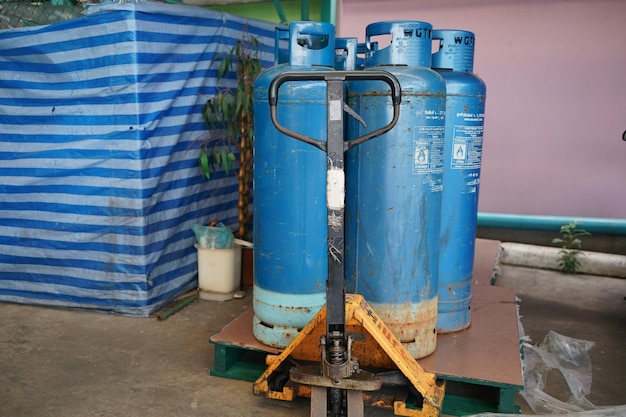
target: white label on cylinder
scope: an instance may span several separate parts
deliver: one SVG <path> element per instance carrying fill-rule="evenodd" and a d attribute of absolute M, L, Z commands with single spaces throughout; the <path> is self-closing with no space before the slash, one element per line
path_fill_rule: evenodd
<path fill-rule="evenodd" d="M 416 126 L 413 128 L 414 136 L 413 146 L 414 148 L 414 156 L 413 173 L 417 175 L 437 173 L 440 174 L 443 172 L 443 155 L 445 130 L 445 126 Z"/>
<path fill-rule="evenodd" d="M 343 170 L 339 169 L 331 169 L 327 171 L 327 200 L 328 208 L 334 210 L 343 210 L 345 205 L 345 175 Z"/>
<path fill-rule="evenodd" d="M 341 120 L 343 107 L 342 108 L 342 104 L 343 104 L 341 100 L 330 100 L 329 103 L 329 119 L 332 120 Z"/>
<path fill-rule="evenodd" d="M 483 133 L 483 126 L 458 125 L 454 127 L 453 135 L 452 152 L 450 166 L 453 169 L 465 170 L 470 169 L 480 169 L 481 165 Z"/>

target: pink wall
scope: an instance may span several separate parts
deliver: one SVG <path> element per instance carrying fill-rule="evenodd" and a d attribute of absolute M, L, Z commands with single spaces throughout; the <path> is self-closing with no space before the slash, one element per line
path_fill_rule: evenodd
<path fill-rule="evenodd" d="M 418 20 L 430 22 L 437 29 L 468 29 L 476 34 L 475 72 L 487 83 L 486 114 L 479 211 L 491 212 L 568 216 L 626 218 L 626 144 L 621 137 L 626 128 L 626 2 L 619 0 L 429 0 L 341 0 L 338 13 L 338 36 L 356 36 L 363 42 L 367 24 L 387 20 Z"/>

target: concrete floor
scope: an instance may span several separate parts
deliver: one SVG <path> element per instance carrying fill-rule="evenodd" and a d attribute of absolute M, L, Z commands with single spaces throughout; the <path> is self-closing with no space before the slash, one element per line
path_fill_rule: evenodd
<path fill-rule="evenodd" d="M 303 398 L 290 403 L 256 397 L 251 394 L 251 383 L 210 376 L 208 372 L 213 363 L 213 347 L 207 340 L 250 306 L 252 297 L 248 294 L 244 299 L 223 302 L 197 301 L 165 320 L 126 317 L 79 311 L 0 303 L 0 416 L 13 417 L 122 416 L 126 417 L 205 416 L 308 416 L 309 402 Z M 541 342 L 550 329 L 567 336 L 597 342 L 590 352 L 593 368 L 593 386 L 588 399 L 597 405 L 626 405 L 626 280 L 581 275 L 568 276 L 555 272 L 504 265 L 496 285 L 513 287 L 521 300 L 522 325 L 535 344 Z M 568 399 L 567 388 L 559 379 L 551 382 L 549 393 L 564 400 Z M 391 411 L 367 408 L 366 415 L 392 415 Z M 524 414 L 532 413 L 521 397 L 517 398 Z"/>

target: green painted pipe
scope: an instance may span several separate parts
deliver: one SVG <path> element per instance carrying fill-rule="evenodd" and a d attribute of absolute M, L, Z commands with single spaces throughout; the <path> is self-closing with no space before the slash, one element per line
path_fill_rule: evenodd
<path fill-rule="evenodd" d="M 336 25 L 336 16 L 337 0 L 322 0 L 321 7 L 321 19 L 322 21 Z"/>
<path fill-rule="evenodd" d="M 309 20 L 309 1 L 307 0 L 302 0 L 301 3 L 301 20 L 305 21 Z"/>
<path fill-rule="evenodd" d="M 580 228 L 594 234 L 626 235 L 626 219 L 608 218 L 574 217 L 530 215 L 479 212 L 477 218 L 477 226 L 482 227 L 504 228 L 513 229 L 551 231 L 559 232 L 561 226 L 574 222 Z"/>
<path fill-rule="evenodd" d="M 279 17 L 281 23 L 285 23 L 288 21 L 282 6 L 280 2 L 280 0 L 273 0 L 273 3 L 276 11 Z"/>

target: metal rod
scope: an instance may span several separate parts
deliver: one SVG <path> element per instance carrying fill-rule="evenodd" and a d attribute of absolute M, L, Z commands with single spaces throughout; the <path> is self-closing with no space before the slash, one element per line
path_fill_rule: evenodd
<path fill-rule="evenodd" d="M 194 291 L 176 299 L 173 304 L 167 307 L 156 314 L 157 321 L 162 321 L 185 307 L 193 302 L 198 299 L 198 291 Z"/>

